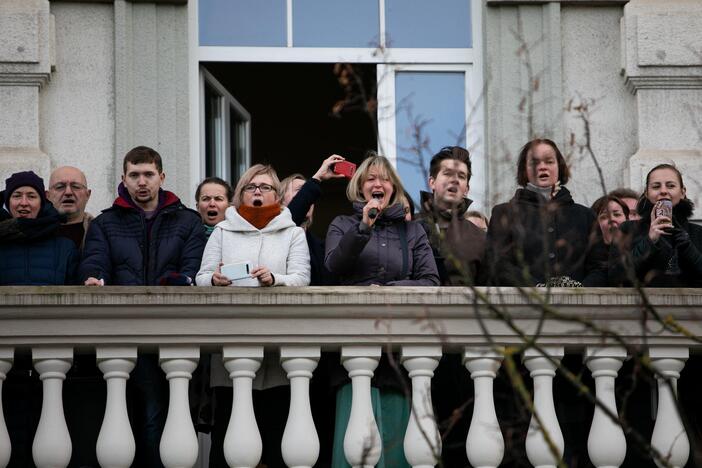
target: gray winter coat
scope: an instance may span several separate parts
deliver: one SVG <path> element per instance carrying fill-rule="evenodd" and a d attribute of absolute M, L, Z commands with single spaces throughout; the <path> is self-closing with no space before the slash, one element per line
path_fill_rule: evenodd
<path fill-rule="evenodd" d="M 404 217 L 404 208 L 399 204 L 393 205 L 382 211 L 371 230 L 359 230 L 364 203 L 354 203 L 354 215 L 337 216 L 330 225 L 326 237 L 325 264 L 328 269 L 339 276 L 342 285 L 368 285 L 372 284 L 410 286 L 414 285 L 429 286 L 439 286 L 439 279 L 433 254 L 424 230 L 418 222 L 405 222 Z M 405 228 L 407 247 L 407 256 L 403 254 L 401 238 L 403 224 Z"/>

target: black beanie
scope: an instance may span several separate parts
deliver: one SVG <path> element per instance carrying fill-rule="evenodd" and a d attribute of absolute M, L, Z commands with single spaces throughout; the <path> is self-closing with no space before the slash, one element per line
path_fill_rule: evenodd
<path fill-rule="evenodd" d="M 46 200 L 46 197 L 44 183 L 42 179 L 32 171 L 24 171 L 12 174 L 5 182 L 5 204 L 9 209 L 9 201 L 11 196 L 14 191 L 21 187 L 28 186 L 34 188 L 38 193 L 43 206 Z"/>

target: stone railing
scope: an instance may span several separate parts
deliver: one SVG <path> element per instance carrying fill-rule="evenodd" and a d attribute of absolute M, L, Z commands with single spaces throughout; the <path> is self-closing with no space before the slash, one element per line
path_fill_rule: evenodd
<path fill-rule="evenodd" d="M 678 413 L 675 395 L 676 382 L 691 350 L 699 350 L 702 333 L 702 290 L 646 290 L 647 308 L 639 292 L 625 289 L 554 289 L 546 296 L 546 290 L 439 288 L 359 288 L 355 287 L 243 289 L 226 288 L 4 287 L 0 289 L 0 386 L 12 364 L 15 350 L 29 348 L 43 387 L 43 407 L 33 446 L 33 457 L 38 467 L 67 466 L 72 448 L 61 402 L 62 384 L 76 350 L 93 349 L 107 384 L 107 405 L 96 449 L 102 467 L 128 467 L 134 458 L 134 440 L 127 415 L 125 385 L 138 353 L 157 351 L 170 388 L 169 411 L 159 450 L 166 467 L 194 466 L 199 448 L 188 407 L 188 382 L 202 351 L 220 351 L 232 381 L 235 399 L 223 451 L 230 466 L 255 467 L 262 453 L 251 398 L 252 381 L 262 362 L 264 350 L 277 350 L 291 384 L 291 406 L 281 452 L 290 467 L 311 467 L 318 457 L 319 443 L 311 413 L 308 388 L 321 351 L 338 351 L 354 386 L 352 407 L 343 447 L 351 466 L 374 466 L 380 456 L 381 442 L 370 404 L 370 380 L 384 350 L 396 350 L 411 379 L 413 406 L 404 446 L 407 459 L 415 467 L 435 466 L 441 445 L 430 402 L 430 382 L 442 353 L 459 351 L 474 382 L 475 399 L 472 420 L 465 447 L 472 466 L 497 467 L 503 458 L 504 444 L 495 411 L 492 386 L 506 347 L 523 346 L 522 360 L 533 378 L 535 414 L 526 439 L 526 454 L 534 467 L 556 466 L 565 446 L 554 408 L 552 384 L 557 364 L 566 352 L 581 352 L 595 380 L 597 404 L 588 442 L 589 457 L 596 466 L 620 466 L 627 449 L 622 427 L 610 417 L 617 412 L 613 385 L 630 345 L 644 348 L 659 379 L 658 411 L 651 445 L 674 466 L 684 466 L 689 455 L 689 442 Z M 0 418 L 0 468 L 8 462 L 11 447 L 4 420 Z"/>

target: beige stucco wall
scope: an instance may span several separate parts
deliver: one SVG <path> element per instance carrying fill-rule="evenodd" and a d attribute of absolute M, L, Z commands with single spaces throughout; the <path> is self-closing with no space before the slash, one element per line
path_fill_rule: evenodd
<path fill-rule="evenodd" d="M 603 194 L 599 174 L 592 157 L 583 147 L 586 143 L 585 126 L 580 113 L 573 108 L 582 103 L 588 103 L 588 118 L 591 132 L 590 145 L 602 171 L 606 191 L 627 185 L 628 159 L 636 150 L 637 122 L 635 97 L 628 91 L 620 72 L 621 49 L 619 23 L 624 11 L 621 7 L 580 7 L 568 6 L 561 9 L 563 50 L 562 55 L 563 72 L 564 126 L 566 144 L 564 150 L 570 154 L 572 178 L 568 185 L 578 201 L 588 206 Z M 571 146 L 571 133 L 575 138 Z M 569 102 L 573 106 L 568 110 Z"/>
<path fill-rule="evenodd" d="M 77 166 L 85 172 L 92 194 L 87 210 L 96 214 L 111 203 L 115 195 L 113 154 L 115 145 L 114 124 L 115 113 L 114 78 L 114 21 L 113 6 L 109 4 L 55 3 L 50 5 L 56 26 L 56 67 L 49 83 L 40 90 L 40 145 L 49 156 L 52 169 L 64 165 Z"/>
<path fill-rule="evenodd" d="M 486 64 L 488 125 L 487 129 L 490 181 L 490 199 L 493 203 L 504 202 L 511 197 L 516 187 L 516 163 L 520 147 L 533 137 L 546 137 L 554 140 L 571 163 L 572 178 L 568 185 L 577 202 L 589 205 L 602 194 L 598 172 L 591 156 L 584 148 L 586 141 L 584 124 L 574 107 L 582 103 L 588 103 L 588 120 L 590 124 L 590 145 L 602 169 L 607 191 L 626 184 L 628 160 L 636 150 L 636 135 L 637 121 L 634 96 L 628 91 L 621 75 L 621 51 L 619 22 L 623 14 L 623 6 L 570 6 L 555 2 L 537 5 L 519 5 L 493 3 L 486 7 Z"/>

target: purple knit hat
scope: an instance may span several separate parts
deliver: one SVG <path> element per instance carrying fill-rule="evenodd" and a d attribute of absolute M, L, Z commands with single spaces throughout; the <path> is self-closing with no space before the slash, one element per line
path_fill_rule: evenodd
<path fill-rule="evenodd" d="M 28 186 L 34 188 L 38 193 L 41 199 L 42 205 L 44 204 L 46 200 L 45 187 L 42 179 L 32 171 L 24 171 L 12 174 L 5 182 L 5 203 L 9 208 L 9 199 L 14 191 L 21 187 Z"/>

